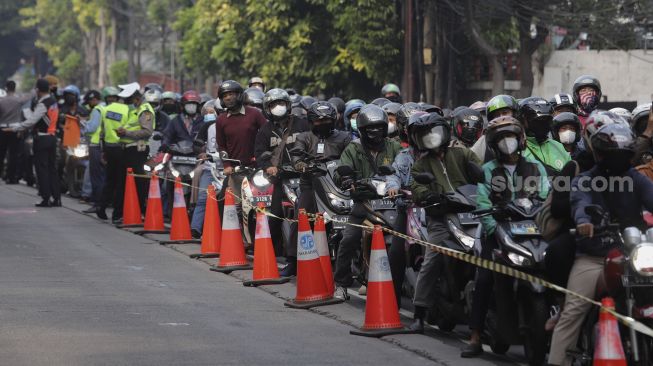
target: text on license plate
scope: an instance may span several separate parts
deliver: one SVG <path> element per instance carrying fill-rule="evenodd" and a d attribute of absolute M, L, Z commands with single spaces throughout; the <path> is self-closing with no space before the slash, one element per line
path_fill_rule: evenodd
<path fill-rule="evenodd" d="M 523 222 L 521 223 L 510 223 L 510 227 L 512 234 L 517 235 L 538 235 L 540 234 L 536 224 L 533 222 Z"/>
<path fill-rule="evenodd" d="M 195 157 L 178 156 L 174 156 L 172 159 L 173 164 L 174 163 L 185 164 L 196 164 L 196 160 L 197 161 Z"/>
<path fill-rule="evenodd" d="M 392 200 L 388 199 L 374 199 L 376 200 L 371 200 L 371 205 L 373 209 L 389 209 L 394 207 L 394 203 Z"/>

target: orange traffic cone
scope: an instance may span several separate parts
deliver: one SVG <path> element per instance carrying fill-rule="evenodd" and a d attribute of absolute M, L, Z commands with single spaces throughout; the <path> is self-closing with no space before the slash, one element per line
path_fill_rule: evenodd
<path fill-rule="evenodd" d="M 333 297 L 333 292 L 329 292 L 327 287 L 315 242 L 313 237 L 305 210 L 300 209 L 299 214 L 297 260 L 297 289 L 295 299 L 284 303 L 287 307 L 305 309 L 317 306 L 336 304 L 345 300 Z"/>
<path fill-rule="evenodd" d="M 190 258 L 215 258 L 219 257 L 221 241 L 221 226 L 215 189 L 214 184 L 209 184 L 207 191 L 206 205 L 201 243 L 200 254 L 191 254 Z"/>
<path fill-rule="evenodd" d="M 388 258 L 382 230 L 378 225 L 374 228 L 369 266 L 365 319 L 363 327 L 357 331 L 350 331 L 351 334 L 372 337 L 381 337 L 386 335 L 397 334 L 416 333 L 414 331 L 404 328 L 400 320 Z"/>
<path fill-rule="evenodd" d="M 148 199 L 146 209 L 145 221 L 143 230 L 134 231 L 138 234 L 163 234 L 168 232 L 164 225 L 162 207 L 160 188 L 157 173 L 152 173 L 150 183 L 148 194 Z"/>
<path fill-rule="evenodd" d="M 230 188 L 226 190 L 223 216 L 220 254 L 220 258 L 217 266 L 211 266 L 210 270 L 225 273 L 229 273 L 235 270 L 243 270 L 252 269 L 252 266 L 247 262 L 238 219 L 238 215 L 233 194 Z"/>
<path fill-rule="evenodd" d="M 328 246 L 328 242 L 324 220 L 322 214 L 318 214 L 314 227 L 314 237 L 325 281 L 327 289 L 330 293 L 334 293 L 335 288 L 334 284 L 330 253 Z"/>
<path fill-rule="evenodd" d="M 127 168 L 127 172 L 125 184 L 125 188 L 123 204 L 123 223 L 118 226 L 122 228 L 135 227 L 139 227 L 143 225 L 139 200 L 132 168 Z"/>
<path fill-rule="evenodd" d="M 593 361 L 593 366 L 626 366 L 627 364 L 620 336 L 617 322 L 614 316 L 603 309 L 601 309 L 598 328 L 598 337 L 595 343 L 595 349 Z M 615 305 L 614 301 L 611 297 L 607 297 L 602 300 L 603 307 L 614 309 Z"/>
<path fill-rule="evenodd" d="M 192 238 L 187 210 L 186 208 L 185 199 L 181 182 L 181 180 L 178 176 L 175 181 L 172 218 L 170 234 L 170 240 L 159 241 L 160 244 L 175 244 L 198 243 L 201 241 Z"/>
<path fill-rule="evenodd" d="M 285 277 L 281 278 L 279 274 L 274 250 L 267 217 L 263 211 L 261 211 L 264 207 L 264 203 L 259 203 L 256 220 L 255 244 L 254 249 L 254 266 L 252 280 L 243 282 L 243 286 L 252 286 L 276 284 L 280 284 L 288 282 L 291 278 Z"/>

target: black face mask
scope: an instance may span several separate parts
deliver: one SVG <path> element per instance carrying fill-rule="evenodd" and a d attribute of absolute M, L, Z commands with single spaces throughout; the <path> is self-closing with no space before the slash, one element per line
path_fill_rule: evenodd
<path fill-rule="evenodd" d="M 380 151 L 384 146 L 385 136 L 387 131 L 387 127 L 379 126 L 369 127 L 364 129 L 364 131 L 361 131 L 361 141 L 368 149 L 376 151 Z"/>
<path fill-rule="evenodd" d="M 54 87 L 50 89 L 50 91 L 51 93 L 56 95 L 58 88 L 56 87 Z"/>
<path fill-rule="evenodd" d="M 460 139 L 465 145 L 469 146 L 473 145 L 478 138 L 478 129 L 474 128 L 463 128 L 461 134 Z"/>
<path fill-rule="evenodd" d="M 167 114 L 173 114 L 177 113 L 177 109 L 175 105 L 173 104 L 164 104 L 161 106 L 161 110 Z"/>
<path fill-rule="evenodd" d="M 401 97 L 396 95 L 391 95 L 386 97 L 386 99 L 390 100 L 391 102 L 400 103 L 401 105 Z"/>
<path fill-rule="evenodd" d="M 74 95 L 66 94 L 64 97 L 64 101 L 66 105 L 71 106 L 76 104 L 76 98 Z"/>
<path fill-rule="evenodd" d="M 333 123 L 328 123 L 326 124 L 314 125 L 312 128 L 312 132 L 317 136 L 323 139 L 325 139 L 331 136 L 333 129 L 334 128 Z"/>
<path fill-rule="evenodd" d="M 607 155 L 597 164 L 602 168 L 611 176 L 620 176 L 624 174 L 627 170 L 631 168 L 630 160 L 633 156 L 629 154 L 625 154 L 616 153 Z"/>
<path fill-rule="evenodd" d="M 529 122 L 529 135 L 535 137 L 538 143 L 542 143 L 548 139 L 551 130 L 550 117 L 548 122 L 540 119 L 535 119 Z"/>

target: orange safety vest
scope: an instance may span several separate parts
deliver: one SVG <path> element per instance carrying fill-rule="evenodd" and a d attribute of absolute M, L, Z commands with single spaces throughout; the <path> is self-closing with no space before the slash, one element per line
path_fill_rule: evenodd
<path fill-rule="evenodd" d="M 59 109 L 57 103 L 55 102 L 49 107 L 47 112 L 47 116 L 50 122 L 48 126 L 47 133 L 50 135 L 55 135 L 59 116 Z"/>

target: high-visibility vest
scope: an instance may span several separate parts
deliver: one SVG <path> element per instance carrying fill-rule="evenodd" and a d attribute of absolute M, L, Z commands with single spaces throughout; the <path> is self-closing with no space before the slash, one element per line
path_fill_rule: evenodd
<path fill-rule="evenodd" d="M 155 129 L 155 123 L 154 119 L 155 117 L 154 110 L 150 104 L 144 101 L 139 107 L 134 109 L 130 111 L 128 120 L 127 124 L 123 127 L 128 131 L 137 131 L 141 129 L 139 121 L 141 114 L 147 111 L 151 113 L 152 119 L 152 128 Z M 119 141 L 123 143 L 128 144 L 135 142 L 137 140 L 124 136 Z M 146 145 L 149 140 L 145 140 Z"/>
<path fill-rule="evenodd" d="M 99 144 L 101 135 L 102 127 L 102 123 L 103 109 L 105 106 L 99 104 L 92 109 L 94 110 L 98 110 L 100 114 L 100 124 L 96 130 L 90 135 L 90 143 L 95 145 Z"/>
<path fill-rule="evenodd" d="M 104 136 L 104 141 L 107 143 L 116 144 L 122 141 L 115 130 L 122 127 L 124 128 L 128 122 L 130 112 L 128 106 L 122 103 L 114 102 L 101 109 L 102 119 L 101 126 Z"/>
<path fill-rule="evenodd" d="M 58 105 L 56 102 L 49 106 L 46 114 L 50 122 L 47 129 L 47 134 L 51 135 L 55 135 L 56 133 L 58 120 L 59 118 L 59 110 Z"/>

